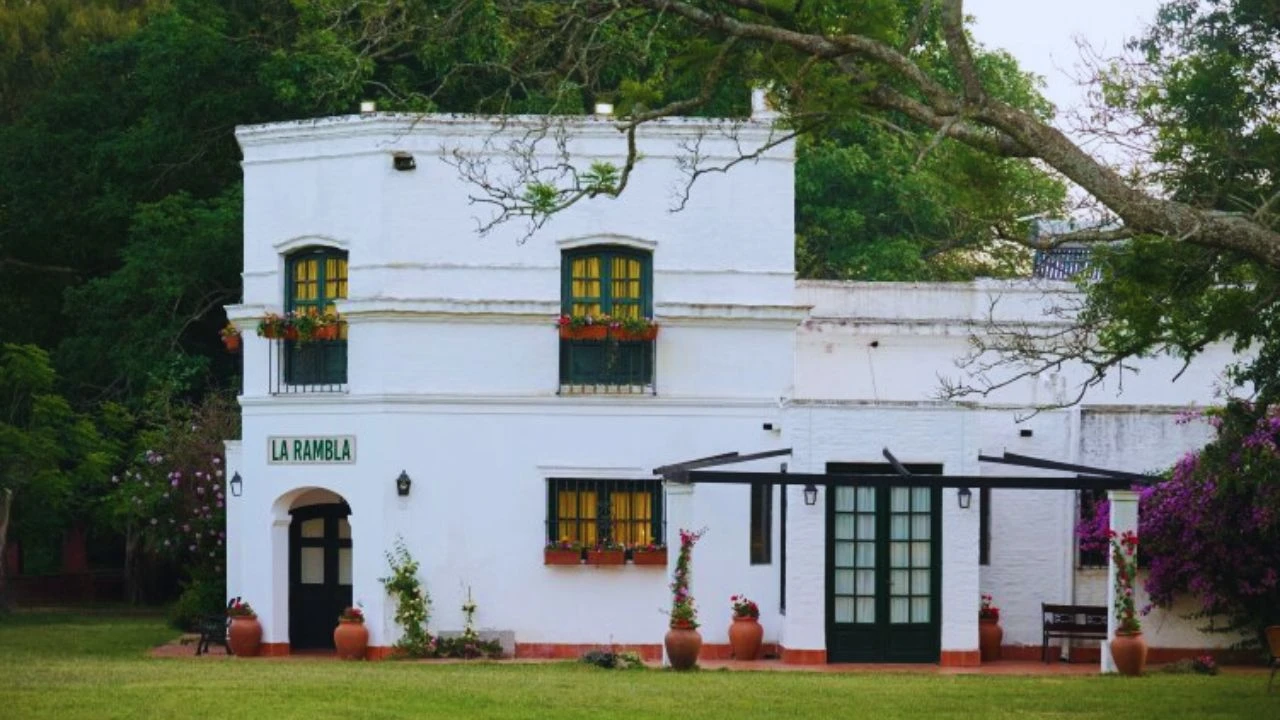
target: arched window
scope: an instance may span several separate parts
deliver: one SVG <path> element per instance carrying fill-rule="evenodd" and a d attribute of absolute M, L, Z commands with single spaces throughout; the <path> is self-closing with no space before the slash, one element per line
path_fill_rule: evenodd
<path fill-rule="evenodd" d="M 334 302 L 347 297 L 348 277 L 347 252 L 325 247 L 311 247 L 294 252 L 286 258 L 286 310 L 314 315 L 336 314 Z M 338 338 L 333 340 L 287 341 L 283 343 L 284 359 L 283 365 L 285 384 L 295 386 L 322 386 L 318 389 L 345 384 L 347 380 L 346 326 L 342 324 Z"/>
<path fill-rule="evenodd" d="M 562 259 L 562 314 L 572 317 L 608 315 L 613 318 L 653 318 L 651 255 L 645 251 L 622 246 L 602 245 L 565 250 Z M 610 339 L 561 339 L 560 377 L 562 389 L 572 392 L 650 392 L 653 386 L 654 344 L 653 340 L 621 341 Z"/>

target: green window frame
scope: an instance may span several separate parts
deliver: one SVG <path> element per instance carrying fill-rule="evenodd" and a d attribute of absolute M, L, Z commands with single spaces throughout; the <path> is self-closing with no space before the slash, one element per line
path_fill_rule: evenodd
<path fill-rule="evenodd" d="M 629 547 L 665 542 L 664 493 L 661 481 L 564 478 L 549 478 L 547 488 L 547 541 L 578 542 L 590 547 L 607 540 Z"/>
<path fill-rule="evenodd" d="M 334 301 L 348 297 L 348 257 L 346 252 L 326 247 L 308 247 L 290 254 L 286 259 L 286 272 L 285 303 L 287 311 L 318 315 L 334 311 Z M 345 384 L 347 380 L 347 328 L 343 325 L 338 339 L 325 341 L 282 341 L 284 382 L 288 385 L 332 387 Z"/>
<path fill-rule="evenodd" d="M 616 318 L 653 318 L 651 253 L 643 250 L 618 246 L 591 246 L 564 251 L 562 255 L 561 313 L 570 316 L 606 314 Z M 644 388 L 653 385 L 654 341 L 607 341 L 561 339 L 560 380 L 562 385 L 574 386 Z"/>

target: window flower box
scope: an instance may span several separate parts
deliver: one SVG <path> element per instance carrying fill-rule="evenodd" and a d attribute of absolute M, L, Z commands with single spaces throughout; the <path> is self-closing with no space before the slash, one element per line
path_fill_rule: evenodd
<path fill-rule="evenodd" d="M 647 318 L 624 318 L 626 319 L 611 321 L 610 332 L 612 339 L 623 342 L 652 341 L 656 339 L 660 326 Z"/>
<path fill-rule="evenodd" d="M 608 327 L 604 325 L 589 325 L 576 328 L 562 325 L 560 328 L 560 339 L 575 340 L 604 341 L 608 336 Z"/>
<path fill-rule="evenodd" d="M 544 565 L 580 565 L 582 558 L 582 554 L 580 550 L 576 550 L 554 549 L 548 548 L 544 550 Z"/>
<path fill-rule="evenodd" d="M 667 566 L 668 556 L 667 551 L 664 547 L 659 549 L 651 550 L 633 549 L 632 554 L 632 560 L 635 565 L 640 566 L 644 565 Z"/>
<path fill-rule="evenodd" d="M 588 565 L 623 565 L 625 561 L 625 551 L 621 549 L 593 549 L 587 551 L 586 556 Z"/>

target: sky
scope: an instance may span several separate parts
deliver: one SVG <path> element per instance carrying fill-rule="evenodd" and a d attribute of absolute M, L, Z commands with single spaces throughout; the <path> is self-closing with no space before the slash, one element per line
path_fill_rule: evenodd
<path fill-rule="evenodd" d="M 1078 63 L 1080 55 L 1074 38 L 1084 38 L 1104 56 L 1118 54 L 1127 38 L 1140 34 L 1153 20 L 1160 0 L 966 0 L 965 13 L 975 18 L 974 35 L 983 45 L 1006 49 L 1016 58 L 1023 69 L 1041 75 L 1047 81 L 1046 96 L 1058 107 L 1060 118 L 1067 109 L 1083 104 L 1084 92 L 1069 75 Z"/>

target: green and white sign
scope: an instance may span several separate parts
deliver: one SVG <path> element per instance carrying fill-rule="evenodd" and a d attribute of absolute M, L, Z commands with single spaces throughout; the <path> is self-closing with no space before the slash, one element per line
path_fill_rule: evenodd
<path fill-rule="evenodd" d="M 356 436 L 305 436 L 301 437 L 271 436 L 269 440 L 269 464 L 351 464 L 355 462 L 356 454 Z"/>

